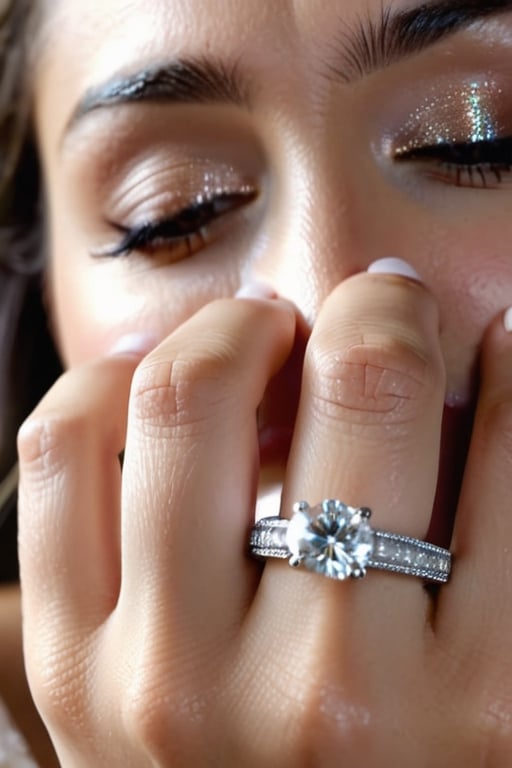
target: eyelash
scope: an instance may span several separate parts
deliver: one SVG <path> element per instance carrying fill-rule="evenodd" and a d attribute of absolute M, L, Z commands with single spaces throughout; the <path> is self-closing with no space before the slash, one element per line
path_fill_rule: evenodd
<path fill-rule="evenodd" d="M 135 251 L 149 255 L 166 248 L 172 251 L 182 246 L 186 249 L 180 259 L 191 255 L 206 243 L 205 229 L 214 221 L 253 201 L 257 195 L 255 190 L 242 191 L 220 193 L 209 198 L 198 197 L 194 202 L 180 210 L 172 216 L 159 220 L 147 221 L 140 225 L 129 228 L 110 222 L 113 227 L 122 233 L 122 240 L 112 247 L 108 247 L 92 255 L 115 258 L 129 255 Z"/>
<path fill-rule="evenodd" d="M 444 180 L 458 187 L 487 188 L 497 183 L 502 183 L 504 175 L 512 171 L 512 137 L 474 142 L 444 143 L 415 148 L 398 153 L 395 158 L 398 162 L 409 161 L 436 164 L 444 175 Z"/>

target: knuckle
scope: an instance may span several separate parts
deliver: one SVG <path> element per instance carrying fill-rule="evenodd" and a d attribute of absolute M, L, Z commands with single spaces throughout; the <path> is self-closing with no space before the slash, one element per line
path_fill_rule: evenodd
<path fill-rule="evenodd" d="M 485 746 L 484 751 L 485 756 L 483 765 L 489 768 L 499 768 L 508 764 L 512 751 L 512 742 L 511 703 L 509 699 L 507 706 L 495 705 L 491 710 L 486 712 L 483 725 L 484 729 L 484 742 Z"/>
<path fill-rule="evenodd" d="M 252 685 L 250 689 L 265 691 L 265 699 L 273 702 L 272 722 L 269 732 L 280 737 L 271 739 L 268 744 L 269 752 L 260 754 L 260 764 L 274 759 L 279 766 L 332 766 L 366 764 L 370 738 L 375 740 L 375 733 L 370 732 L 370 725 L 376 723 L 367 704 L 353 694 L 337 679 L 333 679 L 333 667 L 327 668 L 327 661 L 322 669 L 306 664 L 276 675 L 269 669 L 262 686 L 261 670 L 259 674 L 258 685 Z M 251 703 L 258 714 L 248 718 L 257 723 L 262 717 L 258 710 L 261 703 L 256 700 Z M 241 748 L 246 732 L 247 713 L 244 709 L 242 732 L 239 739 Z"/>
<path fill-rule="evenodd" d="M 62 649 L 61 642 L 43 642 L 35 661 L 33 657 L 27 665 L 27 671 L 33 697 L 39 709 L 44 715 L 46 721 L 54 729 L 81 734 L 86 726 L 88 693 L 91 681 L 89 653 L 87 647 L 74 647 L 70 653 L 69 645 Z"/>
<path fill-rule="evenodd" d="M 457 653 L 451 646 L 443 649 L 446 659 L 443 663 L 444 680 L 438 679 L 439 687 L 435 688 L 436 702 L 445 701 L 445 710 L 442 714 L 443 723 L 450 724 L 450 738 L 457 739 L 468 754 L 476 755 L 475 764 L 484 768 L 499 768 L 509 764 L 512 747 L 512 688 L 510 684 L 509 665 L 507 657 L 497 655 L 493 642 L 478 635 L 478 642 L 473 641 L 474 636 L 471 631 L 465 639 L 466 647 L 459 647 Z M 464 703 L 460 703 L 459 698 L 453 695 L 454 690 L 465 690 Z"/>
<path fill-rule="evenodd" d="M 184 353 L 169 361 L 161 361 L 145 364 L 136 372 L 132 387 L 132 402 L 135 414 L 139 421 L 144 432 L 153 437 L 163 437 L 182 432 L 186 434 L 203 431 L 205 422 L 223 410 L 230 400 L 229 378 L 227 371 L 230 361 L 228 355 L 217 354 L 211 351 L 203 354 Z"/>
<path fill-rule="evenodd" d="M 420 405 L 428 400 L 443 381 L 441 366 L 426 351 L 410 341 L 384 335 L 378 341 L 362 339 L 340 351 L 327 344 L 317 343 L 309 353 L 313 377 L 312 394 L 314 405 L 318 412 L 326 417 L 345 418 L 351 422 L 359 420 L 365 424 L 369 421 L 382 422 L 407 422 L 416 415 Z"/>
<path fill-rule="evenodd" d="M 186 752 L 197 733 L 197 721 L 201 717 L 194 707 L 192 700 L 182 695 L 176 687 L 171 687 L 168 677 L 162 674 L 162 666 L 157 663 L 146 663 L 143 670 L 136 670 L 128 692 L 124 699 L 122 711 L 123 728 L 124 732 L 130 734 L 138 748 L 150 755 L 156 760 L 169 759 L 171 750 L 173 756 Z"/>
<path fill-rule="evenodd" d="M 169 718 L 161 696 L 155 696 L 156 691 L 152 691 L 145 687 L 138 689 L 132 688 L 123 705 L 123 714 L 124 732 L 131 734 L 136 743 L 151 754 L 159 751 L 164 745 L 170 735 Z"/>
<path fill-rule="evenodd" d="M 85 420 L 76 416 L 67 416 L 53 414 L 46 416 L 31 416 L 21 427 L 18 434 L 18 454 L 22 467 L 40 476 L 43 480 L 58 474 L 68 462 L 70 444 L 74 441 L 83 439 L 84 433 L 88 428 Z"/>
<path fill-rule="evenodd" d="M 297 713 L 294 743 L 291 754 L 290 765 L 333 766 L 343 763 L 354 765 L 368 757 L 370 715 L 367 708 L 331 685 L 310 690 L 302 703 L 301 711 Z"/>
<path fill-rule="evenodd" d="M 484 757 L 482 765 L 492 768 L 508 764 L 512 750 L 512 689 L 504 682 L 509 677 L 503 675 L 501 670 L 496 670 L 496 672 L 486 676 L 485 681 L 479 676 L 481 682 L 479 687 L 480 695 L 476 697 L 477 704 L 472 717 L 471 732 L 479 735 L 482 746 L 482 753 Z"/>

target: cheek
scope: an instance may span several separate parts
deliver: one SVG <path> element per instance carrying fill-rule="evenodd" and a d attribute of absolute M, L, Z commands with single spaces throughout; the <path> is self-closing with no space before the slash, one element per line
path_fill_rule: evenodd
<path fill-rule="evenodd" d="M 187 260 L 175 264 L 154 262 L 149 258 L 135 256 L 113 259 L 90 256 L 89 250 L 93 245 L 75 217 L 61 213 L 70 210 L 59 187 L 56 183 L 50 200 L 52 204 L 49 219 L 50 243 L 50 263 L 48 277 L 48 290 L 54 331 L 63 362 L 68 368 L 109 353 L 123 335 L 142 334 L 152 337 L 157 344 L 205 304 L 216 298 L 233 295 L 240 282 L 240 266 L 237 262 L 205 264 L 202 260 L 192 263 Z"/>
<path fill-rule="evenodd" d="M 474 192 L 439 186 L 439 201 L 431 191 L 420 206 L 417 201 L 407 199 L 403 193 L 398 194 L 378 185 L 373 213 L 366 207 L 360 217 L 359 229 L 364 232 L 363 221 L 368 222 L 363 247 L 374 258 L 391 255 L 399 257 L 411 263 L 437 299 L 440 311 L 440 332 L 447 373 L 448 395 L 464 400 L 471 394 L 478 355 L 484 332 L 495 318 L 512 304 L 512 222 L 509 211 L 509 202 L 512 192 L 505 187 L 495 191 Z"/>
<path fill-rule="evenodd" d="M 512 304 L 512 258 L 508 252 L 508 243 L 498 237 L 489 238 L 487 229 L 483 234 L 472 231 L 470 236 L 457 236 L 457 242 L 447 243 L 441 252 L 445 257 L 438 255 L 433 260 L 435 268 L 431 270 L 430 282 L 439 302 L 441 317 L 441 338 L 448 375 L 448 395 L 463 400 L 470 396 L 480 347 L 484 333 L 491 322 Z"/>
<path fill-rule="evenodd" d="M 142 330 L 141 326 L 147 322 L 144 313 L 146 303 L 144 298 L 126 290 L 119 290 L 113 279 L 103 279 L 99 271 L 94 270 L 80 269 L 76 265 L 63 267 L 55 260 L 50 275 L 51 299 L 58 342 L 63 360 L 67 366 L 75 365 L 106 353 L 115 341 L 117 335 L 127 331 Z"/>
<path fill-rule="evenodd" d="M 175 286 L 171 277 L 164 272 L 147 269 L 131 272 L 127 265 L 82 260 L 60 259 L 58 252 L 53 258 L 49 278 L 50 297 L 57 340 L 64 363 L 69 367 L 108 353 L 122 336 L 134 334 L 148 334 L 158 343 L 214 296 L 212 290 L 192 282 L 188 290 Z M 219 284 L 215 290 L 222 290 Z"/>

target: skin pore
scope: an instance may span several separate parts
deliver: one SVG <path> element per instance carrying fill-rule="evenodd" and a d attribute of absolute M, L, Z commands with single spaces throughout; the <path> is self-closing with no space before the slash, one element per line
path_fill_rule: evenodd
<path fill-rule="evenodd" d="M 441 409 L 443 394 L 452 410 L 471 414 L 477 395 L 475 367 L 486 328 L 512 301 L 510 197 L 512 110 L 506 97 L 511 88 L 512 11 L 503 3 L 457 2 L 426 5 L 413 2 L 290 0 L 248 0 L 206 4 L 200 0 L 105 1 L 85 5 L 77 0 L 48 1 L 34 88 L 35 124 L 45 176 L 49 264 L 48 291 L 54 327 L 65 365 L 74 370 L 134 338 L 148 351 L 191 318 L 204 331 L 195 313 L 216 298 L 231 297 L 250 282 L 259 281 L 292 303 L 300 316 L 293 354 L 271 383 L 261 407 L 260 444 L 264 432 L 274 450 L 262 458 L 261 488 L 282 477 L 288 459 L 285 432 L 292 430 L 304 351 L 312 330 L 328 336 L 337 323 L 336 309 L 359 327 L 367 316 L 392 316 L 403 287 L 363 290 L 364 273 L 373 261 L 394 255 L 412 264 L 437 302 L 446 385 L 441 376 L 440 354 L 427 361 L 437 375 L 432 407 L 425 403 L 423 429 Z M 397 500 L 388 495 L 386 527 L 424 537 L 431 507 L 414 520 L 400 520 L 399 493 L 414 510 L 411 494 L 428 499 L 432 477 L 398 483 Z M 371 706 L 352 704 L 334 686 L 323 688 L 321 704 L 340 733 L 353 721 L 376 732 Z M 360 662 L 379 628 L 375 609 L 365 616 L 358 606 L 357 638 L 344 636 L 343 653 L 326 638 L 323 649 Z M 306 467 L 304 485 L 316 492 L 325 487 L 313 441 L 298 441 L 289 486 L 298 489 L 297 475 Z M 417 305 L 424 337 L 437 340 L 437 315 L 415 285 L 396 324 L 402 327 Z M 411 636 L 425 625 L 424 602 L 406 584 L 396 603 L 411 601 L 403 636 Z M 412 439 L 401 455 L 416 453 L 426 467 L 437 436 L 423 442 L 417 422 L 400 437 Z M 247 369 L 256 354 L 266 359 L 262 378 L 280 368 L 253 329 L 256 346 L 238 351 Z M 250 602 L 230 573 L 220 597 L 227 605 Z M 131 615 L 122 599 L 140 581 L 136 546 L 117 614 Z M 375 471 L 374 496 L 378 500 L 397 477 Z M 317 627 L 331 626 L 322 611 L 334 592 L 313 602 Z M 205 484 L 194 500 L 217 484 L 222 474 L 205 462 Z M 188 611 L 206 586 L 201 572 L 184 600 Z M 162 625 L 181 628 L 177 596 Z M 264 646 L 264 631 L 254 618 L 249 647 Z M 264 592 L 257 605 L 279 607 L 279 589 Z M 413 669 L 414 646 L 413 640 L 403 648 L 405 670 Z M 274 633 L 268 646 L 288 652 L 277 628 L 266 622 Z M 285 337 L 289 327 L 275 309 L 276 338 Z M 167 573 L 167 551 L 160 551 L 153 573 Z M 372 581 L 378 603 L 386 598 L 387 581 Z M 255 310 L 237 307 L 231 311 L 241 326 Z M 379 665 L 379 690 L 390 691 L 384 665 Z M 147 522 L 140 502 L 126 519 Z M 382 459 L 382 439 L 373 449 L 373 469 Z M 137 476 L 135 450 L 124 476 Z M 88 386 L 77 387 L 81 397 L 95 388 L 92 374 Z M 197 625 L 206 636 L 207 620 L 194 616 Z M 300 628 L 313 639 L 315 621 Z M 203 690 L 190 706 L 201 712 Z M 189 629 L 191 646 L 202 635 Z M 326 460 L 337 461 L 336 451 L 325 451 Z M 207 614 L 216 631 L 217 613 Z M 303 436 L 313 432 L 302 419 Z M 115 408 L 127 410 L 122 396 Z M 367 481 L 366 466 L 357 475 Z"/>

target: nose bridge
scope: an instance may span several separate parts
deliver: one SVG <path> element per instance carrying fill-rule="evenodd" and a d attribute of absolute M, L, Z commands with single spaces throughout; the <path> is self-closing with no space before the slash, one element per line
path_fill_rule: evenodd
<path fill-rule="evenodd" d="M 342 280 L 365 268 L 363 255 L 357 251 L 356 202 L 350 192 L 348 174 L 344 173 L 340 159 L 326 163 L 327 147 L 316 141 L 314 150 L 310 147 L 307 153 L 294 153 L 281 171 L 285 178 L 280 179 L 279 189 L 269 202 L 271 223 L 264 248 L 254 267 L 254 278 L 271 284 L 278 294 L 294 302 L 309 323 L 313 323 L 323 301 Z"/>

